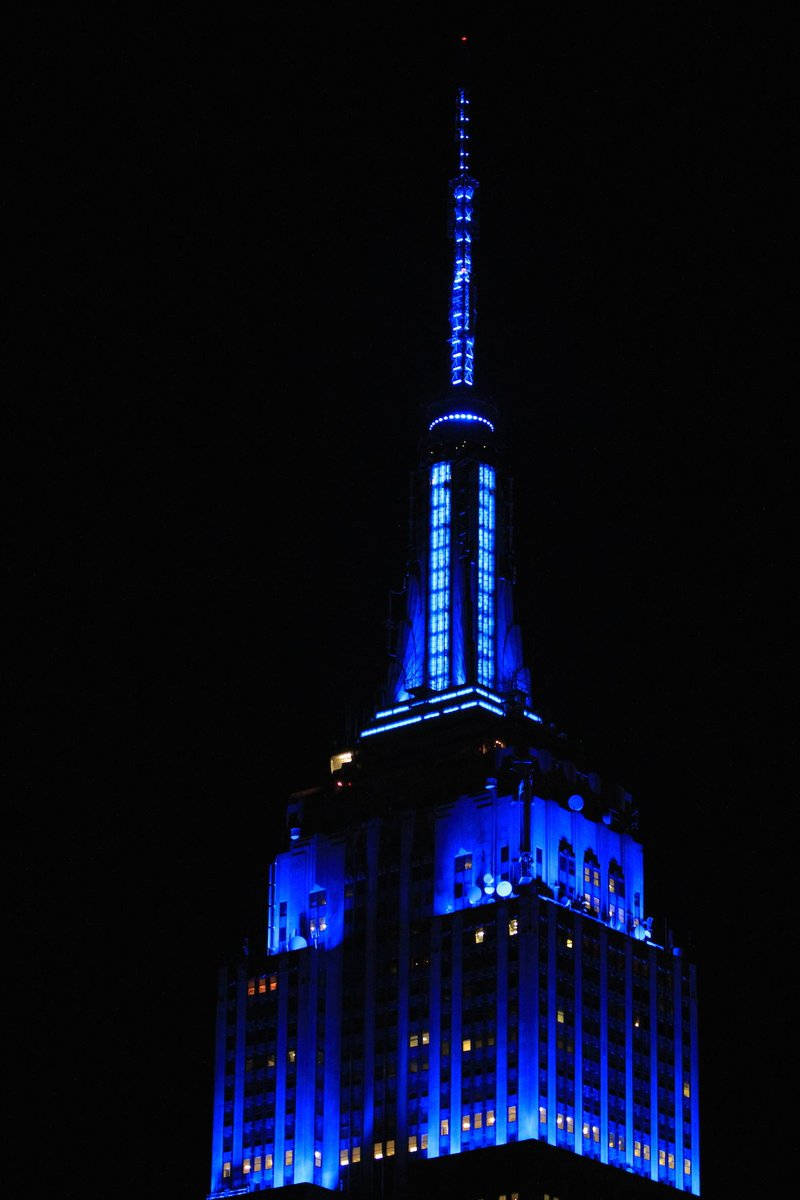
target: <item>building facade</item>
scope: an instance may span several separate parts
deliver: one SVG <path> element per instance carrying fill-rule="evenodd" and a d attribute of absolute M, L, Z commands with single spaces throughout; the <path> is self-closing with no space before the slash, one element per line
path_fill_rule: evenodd
<path fill-rule="evenodd" d="M 286 847 L 270 865 L 263 945 L 220 972 L 210 1198 L 292 1187 L 293 1194 L 341 1191 L 354 1196 L 554 1197 L 655 1196 L 664 1187 L 700 1194 L 696 970 L 674 946 L 656 944 L 645 904 L 643 856 L 632 797 L 576 761 L 564 737 L 536 713 L 514 613 L 510 491 L 499 448 L 496 412 L 475 390 L 475 319 L 472 289 L 477 183 L 470 171 L 470 100 L 464 89 L 457 93 L 457 171 L 450 188 L 453 273 L 450 307 L 450 380 L 445 396 L 429 407 L 416 480 L 414 548 L 386 700 L 352 746 L 333 757 L 328 782 L 288 802 Z"/>

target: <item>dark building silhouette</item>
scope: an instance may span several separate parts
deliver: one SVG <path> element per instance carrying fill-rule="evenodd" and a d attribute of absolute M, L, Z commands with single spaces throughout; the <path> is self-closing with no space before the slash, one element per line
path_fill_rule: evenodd
<path fill-rule="evenodd" d="M 510 481 L 504 472 L 497 411 L 476 389 L 473 272 L 478 184 L 470 172 L 470 100 L 463 88 L 457 95 L 457 172 L 450 186 L 454 262 L 450 309 L 449 389 L 428 408 L 415 483 L 412 550 L 385 703 L 349 746 L 333 757 L 328 783 L 289 799 L 285 847 L 270 866 L 263 944 L 220 972 L 210 1197 L 278 1188 L 292 1195 L 421 1196 L 550 1198 L 656 1196 L 662 1185 L 700 1194 L 696 970 L 672 944 L 658 945 L 645 902 L 643 857 L 632 796 L 577 761 L 563 735 L 538 715 L 515 621 Z"/>

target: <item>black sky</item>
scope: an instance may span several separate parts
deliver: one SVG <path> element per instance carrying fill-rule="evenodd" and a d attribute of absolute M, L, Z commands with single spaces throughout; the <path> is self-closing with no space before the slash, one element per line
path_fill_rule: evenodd
<path fill-rule="evenodd" d="M 35 853 L 21 868 L 28 912 L 47 929 L 35 977 L 45 993 L 53 973 L 62 979 L 53 1090 L 94 1167 L 61 1188 L 65 1195 L 152 1195 L 201 1200 L 208 1181 L 215 967 L 257 917 L 288 791 L 316 783 L 341 732 L 373 703 L 384 677 L 388 591 L 403 583 L 409 478 L 422 426 L 421 407 L 445 388 L 447 290 L 446 185 L 453 168 L 454 25 L 439 17 L 324 10 L 160 17 L 149 27 L 70 25 L 68 46 L 41 48 L 39 68 L 52 87 L 29 87 L 22 141 L 49 137 L 52 191 L 36 212 L 44 244 L 59 248 L 44 299 L 61 336 L 57 389 L 43 392 L 30 427 L 45 449 L 39 499 L 58 532 L 52 547 L 35 547 L 21 573 L 46 653 L 23 694 L 20 724 L 45 728 L 47 780 L 33 811 Z M 772 902 L 768 862 L 781 828 L 767 801 L 781 754 L 768 714 L 784 631 L 771 583 L 777 555 L 770 471 L 777 425 L 752 377 L 770 314 L 761 289 L 766 236 L 751 217 L 756 98 L 765 85 L 757 53 L 767 31 L 716 14 L 645 5 L 632 12 L 555 8 L 471 23 L 475 173 L 481 182 L 476 383 L 503 407 L 517 500 L 518 604 L 538 708 L 584 742 L 593 760 L 633 791 L 642 811 L 651 910 L 668 916 L 700 964 L 705 1195 L 738 1196 L 763 1172 L 755 1148 L 766 1126 L 748 1096 L 753 1077 L 770 1074 L 787 992 L 763 918 Z M 112 1115 L 98 1151 L 87 1149 L 99 1112 Z M 40 782 L 32 766 L 21 789 L 23 815 Z"/>

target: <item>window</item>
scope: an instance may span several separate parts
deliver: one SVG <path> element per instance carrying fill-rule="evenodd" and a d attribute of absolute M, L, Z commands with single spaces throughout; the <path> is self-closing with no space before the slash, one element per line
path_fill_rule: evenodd
<path fill-rule="evenodd" d="M 264 994 L 267 989 L 266 978 L 265 974 L 259 977 L 258 990 L 259 994 Z"/>
<path fill-rule="evenodd" d="M 462 1130 L 467 1131 L 471 1128 L 471 1118 L 469 1113 L 462 1115 L 462 1120 L 461 1124 Z"/>
<path fill-rule="evenodd" d="M 592 849 L 587 849 L 584 856 L 583 876 L 584 880 L 584 906 L 589 911 L 599 916 L 601 906 L 600 891 L 600 876 L 599 863 Z"/>
<path fill-rule="evenodd" d="M 394 1156 L 395 1152 L 395 1142 L 392 1138 L 386 1141 L 386 1156 L 389 1157 Z"/>
<path fill-rule="evenodd" d="M 408 1139 L 408 1148 L 409 1152 L 416 1152 L 418 1149 L 418 1142 L 417 1135 L 410 1135 Z"/>
<path fill-rule="evenodd" d="M 428 1045 L 430 1040 L 429 1033 L 428 1031 L 422 1031 L 421 1036 L 421 1045 Z"/>
<path fill-rule="evenodd" d="M 248 979 L 247 992 L 248 996 L 255 996 L 255 979 Z"/>
<path fill-rule="evenodd" d="M 690 1082 L 688 1081 L 684 1081 L 683 1088 L 683 1093 L 684 1097 L 690 1098 L 691 1092 Z"/>
<path fill-rule="evenodd" d="M 484 942 L 485 931 L 483 927 L 479 927 L 475 929 L 474 935 L 474 939 L 476 944 L 480 944 Z"/>
<path fill-rule="evenodd" d="M 558 1129 L 564 1129 L 564 1117 L 563 1113 L 557 1113 L 556 1125 Z"/>
<path fill-rule="evenodd" d="M 254 1172 L 260 1172 L 262 1169 L 262 1158 L 259 1154 L 259 1156 L 255 1156 L 253 1168 Z"/>
<path fill-rule="evenodd" d="M 547 1124 L 547 1112 L 546 1107 L 540 1105 L 539 1110 L 539 1124 Z"/>
<path fill-rule="evenodd" d="M 420 1144 L 422 1150 L 427 1149 L 428 1143 L 428 1136 L 426 1132 L 421 1135 Z"/>
<path fill-rule="evenodd" d="M 518 934 L 518 918 L 512 918 L 508 923 L 508 932 L 509 936 L 514 936 Z"/>
<path fill-rule="evenodd" d="M 474 1126 L 476 1129 L 482 1127 L 483 1123 L 483 1116 L 482 1112 L 477 1112 L 474 1116 Z"/>
<path fill-rule="evenodd" d="M 643 1145 L 643 1158 L 648 1161 L 650 1160 L 650 1145 L 646 1141 Z"/>
<path fill-rule="evenodd" d="M 641 1142 L 635 1139 L 634 1146 L 634 1156 L 640 1159 L 641 1155 Z"/>
<path fill-rule="evenodd" d="M 251 1159 L 246 1157 L 243 1161 L 243 1174 L 249 1174 L 251 1170 Z"/>
<path fill-rule="evenodd" d="M 592 1137 L 595 1142 L 599 1142 L 600 1138 L 600 1130 L 598 1125 L 592 1125 Z"/>
<path fill-rule="evenodd" d="M 292 1064 L 296 1063 L 296 1051 L 294 1048 L 290 1048 L 287 1053 L 288 1062 Z"/>
<path fill-rule="evenodd" d="M 472 1046 L 470 1038 L 466 1038 L 462 1040 L 462 1051 L 467 1052 L 471 1051 Z"/>
<path fill-rule="evenodd" d="M 271 975 L 269 982 L 269 990 L 273 991 L 277 990 L 278 982 L 277 975 Z"/>
<path fill-rule="evenodd" d="M 284 1157 L 286 1167 L 293 1165 L 293 1149 L 286 1149 Z"/>
<path fill-rule="evenodd" d="M 352 1163 L 359 1163 L 361 1159 L 361 1150 L 360 1145 L 354 1145 L 352 1148 L 352 1152 L 351 1157 Z"/>
<path fill-rule="evenodd" d="M 273 1155 L 270 1153 L 265 1155 L 264 1164 L 265 1170 L 272 1170 L 273 1166 Z"/>
<path fill-rule="evenodd" d="M 567 1115 L 566 1120 L 566 1127 L 568 1133 L 574 1133 L 574 1117 L 571 1115 Z"/>
<path fill-rule="evenodd" d="M 666 1151 L 663 1149 L 659 1149 L 658 1156 L 658 1160 L 659 1166 L 666 1166 Z"/>
<path fill-rule="evenodd" d="M 557 1010 L 557 1023 L 564 1023 L 565 1019 L 563 1010 Z"/>
<path fill-rule="evenodd" d="M 574 853 L 570 844 L 566 839 L 562 838 L 559 843 L 558 862 L 558 884 L 567 891 L 574 891 L 575 885 L 575 860 Z"/>
<path fill-rule="evenodd" d="M 342 1148 L 344 1149 L 340 1149 L 340 1165 L 349 1165 L 349 1152 L 347 1148 Z"/>
<path fill-rule="evenodd" d="M 409 1047 L 413 1048 L 419 1046 L 419 1039 L 417 1034 L 411 1034 L 409 1037 Z"/>
<path fill-rule="evenodd" d="M 472 858 L 471 854 L 463 854 L 455 858 L 454 863 L 454 895 L 455 899 L 466 899 L 470 888 L 472 884 Z"/>
<path fill-rule="evenodd" d="M 517 1120 L 517 1105 L 508 1105 L 507 1115 L 508 1123 L 515 1123 Z"/>
<path fill-rule="evenodd" d="M 231 1161 L 227 1161 L 223 1163 L 223 1178 L 230 1178 L 231 1174 Z"/>
<path fill-rule="evenodd" d="M 374 1159 L 378 1160 L 383 1158 L 383 1142 L 375 1142 L 374 1145 Z"/>
<path fill-rule="evenodd" d="M 675 1157 L 673 1152 L 669 1152 L 667 1157 L 668 1159 L 668 1167 L 671 1171 L 675 1169 Z"/>
<path fill-rule="evenodd" d="M 449 1135 L 449 1121 L 446 1117 L 440 1121 L 440 1136 L 445 1136 Z"/>
<path fill-rule="evenodd" d="M 685 1156 L 684 1161 L 684 1175 L 691 1175 L 691 1159 Z"/>
<path fill-rule="evenodd" d="M 315 1167 L 321 1167 L 322 1157 L 321 1151 L 315 1148 L 314 1155 L 314 1163 Z"/>

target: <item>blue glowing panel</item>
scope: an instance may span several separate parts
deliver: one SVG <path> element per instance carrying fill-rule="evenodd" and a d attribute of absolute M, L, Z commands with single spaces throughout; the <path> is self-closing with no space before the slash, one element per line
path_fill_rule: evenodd
<path fill-rule="evenodd" d="M 494 467 L 482 464 L 479 468 L 478 541 L 478 681 L 483 686 L 492 687 L 494 683 L 495 668 L 495 547 L 496 501 L 496 480 Z"/>
<path fill-rule="evenodd" d="M 444 462 L 432 465 L 430 476 L 430 529 L 428 662 L 429 685 L 435 690 L 443 690 L 449 685 L 450 665 L 449 639 L 450 627 L 450 608 L 451 464 Z"/>
<path fill-rule="evenodd" d="M 451 422 L 479 423 L 489 428 L 489 430 L 494 431 L 494 425 L 486 418 L 470 412 L 455 412 L 436 418 L 429 426 L 429 432 L 437 426 L 444 423 Z"/>
<path fill-rule="evenodd" d="M 469 101 L 462 88 L 458 96 L 457 128 L 459 153 L 459 173 L 452 186 L 453 237 L 455 245 L 455 256 L 450 308 L 451 384 L 472 386 L 474 365 L 474 333 L 472 329 L 472 305 L 471 292 L 473 200 L 477 184 L 468 174 L 469 160 Z"/>

